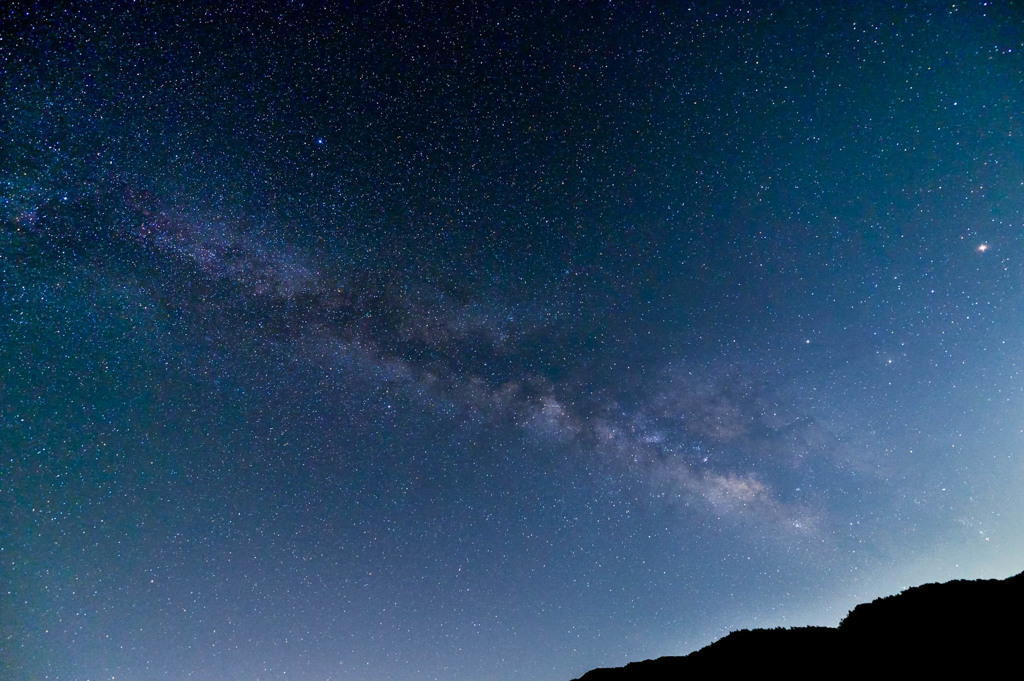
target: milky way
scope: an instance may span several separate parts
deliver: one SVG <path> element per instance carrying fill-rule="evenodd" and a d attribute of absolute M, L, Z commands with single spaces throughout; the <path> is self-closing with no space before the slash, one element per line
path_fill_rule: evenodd
<path fill-rule="evenodd" d="M 853 603 L 919 582 L 956 577 L 1001 577 L 1020 570 L 1024 241 L 1023 16 L 1006 4 L 833 7 L 728 3 L 462 6 L 433 10 L 394 2 L 342 9 L 271 3 L 250 7 L 71 5 L 4 12 L 0 178 L 0 512 L 2 665 L 15 677 L 153 679 L 564 679 L 634 659 L 687 652 L 734 628 L 835 623 Z"/>

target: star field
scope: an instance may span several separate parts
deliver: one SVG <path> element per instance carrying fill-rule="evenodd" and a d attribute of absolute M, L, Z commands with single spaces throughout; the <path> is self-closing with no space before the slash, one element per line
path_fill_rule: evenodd
<path fill-rule="evenodd" d="M 66 2 L 3 9 L 0 37 L 0 668 L 13 679 L 569 680 L 595 667 L 691 651 L 736 628 L 835 624 L 853 604 L 929 580 L 1004 576 L 1021 571 L 1024 468 L 1024 15 L 1011 3 L 595 3 L 231 3 Z"/>

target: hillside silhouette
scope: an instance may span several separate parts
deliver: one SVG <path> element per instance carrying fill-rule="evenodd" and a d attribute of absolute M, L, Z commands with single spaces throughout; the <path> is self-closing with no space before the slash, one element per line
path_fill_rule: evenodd
<path fill-rule="evenodd" d="M 594 669 L 575 681 L 675 681 L 707 674 L 734 676 L 746 673 L 778 671 L 790 678 L 846 678 L 870 675 L 885 679 L 905 674 L 916 678 L 933 674 L 942 678 L 968 673 L 974 676 L 987 671 L 1004 674 L 1020 668 L 1020 652 L 1024 647 L 1021 611 L 1024 606 L 1024 572 L 1004 580 L 963 580 L 927 584 L 856 606 L 836 627 L 777 628 L 736 631 L 692 654 L 631 663 L 622 668 Z"/>

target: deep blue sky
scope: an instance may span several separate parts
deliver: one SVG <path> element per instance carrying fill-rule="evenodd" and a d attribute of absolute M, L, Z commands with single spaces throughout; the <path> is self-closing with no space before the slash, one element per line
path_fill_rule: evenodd
<path fill-rule="evenodd" d="M 3 9 L 0 52 L 0 665 L 13 678 L 85 679 L 566 681 L 594 667 L 692 650 L 736 628 L 836 623 L 854 603 L 930 580 L 1006 576 L 1024 569 L 1024 18 L 1011 2 L 827 3 L 398 3 L 46 3 Z"/>

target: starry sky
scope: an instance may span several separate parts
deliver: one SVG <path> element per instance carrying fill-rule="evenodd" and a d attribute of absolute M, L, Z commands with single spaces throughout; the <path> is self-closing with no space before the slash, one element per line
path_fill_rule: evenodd
<path fill-rule="evenodd" d="M 359 2 L 15 2 L 0 15 L 0 666 L 11 679 L 568 681 L 591 668 L 693 650 L 736 628 L 835 624 L 853 604 L 926 581 L 1011 575 L 1024 565 L 1024 13 L 1011 2 Z"/>

